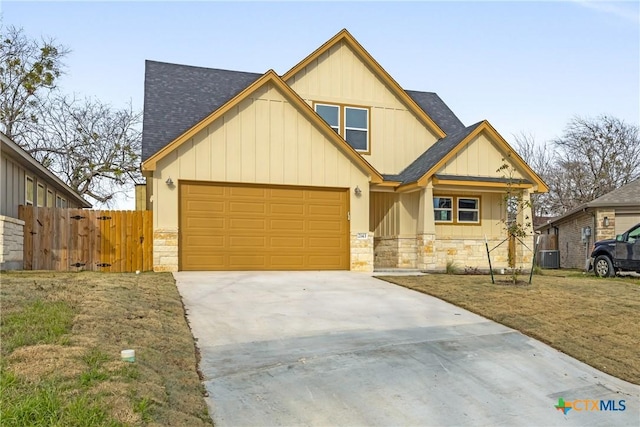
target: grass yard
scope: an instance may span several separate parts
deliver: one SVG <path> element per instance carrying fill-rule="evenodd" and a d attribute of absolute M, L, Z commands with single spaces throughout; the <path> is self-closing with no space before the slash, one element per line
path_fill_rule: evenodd
<path fill-rule="evenodd" d="M 133 274 L 36 272 L 19 272 L 1 274 L 1 301 L 0 424 L 4 426 L 129 426 L 151 425 L 212 426 L 203 397 L 204 390 L 199 380 L 193 337 L 185 319 L 182 303 L 171 275 L 152 273 Z M 120 361 L 120 351 L 124 349 L 135 349 L 136 360 L 132 363 Z"/>
<path fill-rule="evenodd" d="M 492 284 L 490 276 L 437 274 L 421 276 L 379 277 L 384 280 L 431 295 L 518 330 L 600 370 L 635 384 L 640 384 L 640 359 L 637 354 L 640 347 L 640 280 L 636 278 L 616 278 L 602 279 L 579 273 L 565 273 L 561 272 L 550 274 L 534 275 L 532 285 L 514 286 L 499 282 L 509 276 L 496 276 L 496 285 Z"/>

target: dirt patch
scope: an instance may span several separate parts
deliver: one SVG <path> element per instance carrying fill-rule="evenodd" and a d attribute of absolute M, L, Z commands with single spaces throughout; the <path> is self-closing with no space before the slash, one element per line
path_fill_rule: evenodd
<path fill-rule="evenodd" d="M 561 278 L 556 272 L 556 276 L 534 275 L 532 284 L 518 285 L 506 285 L 492 284 L 490 276 L 436 275 L 393 277 L 378 277 L 384 280 L 437 297 L 518 330 L 598 369 L 622 379 L 640 385 L 640 359 L 636 356 L 640 345 L 640 328 L 636 327 L 640 305 L 640 281 L 636 278 L 618 278 L 602 279 L 587 275 L 568 274 Z"/>
<path fill-rule="evenodd" d="M 34 345 L 19 347 L 10 353 L 2 353 L 5 368 L 24 380 L 36 383 L 56 379 L 63 382 L 70 395 L 79 394 L 89 396 L 103 408 L 111 418 L 127 425 L 184 425 L 195 426 L 212 425 L 203 397 L 204 389 L 198 377 L 194 341 L 186 321 L 181 300 L 172 276 L 166 273 L 119 274 L 86 272 L 76 273 L 42 272 L 2 273 L 1 297 L 3 314 L 16 312 L 33 301 L 64 301 L 72 307 L 76 314 L 66 341 L 68 345 Z M 120 361 L 120 352 L 124 349 L 135 349 L 137 360 L 133 363 Z"/>

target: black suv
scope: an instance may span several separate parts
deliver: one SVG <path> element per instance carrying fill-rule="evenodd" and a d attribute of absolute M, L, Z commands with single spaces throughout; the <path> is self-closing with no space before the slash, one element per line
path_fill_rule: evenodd
<path fill-rule="evenodd" d="M 624 233 L 616 236 L 616 239 L 608 239 L 595 242 L 590 261 L 590 270 L 593 269 L 596 275 L 602 277 L 609 277 L 613 276 L 620 271 L 631 271 L 640 273 L 640 223 L 633 227 Z"/>

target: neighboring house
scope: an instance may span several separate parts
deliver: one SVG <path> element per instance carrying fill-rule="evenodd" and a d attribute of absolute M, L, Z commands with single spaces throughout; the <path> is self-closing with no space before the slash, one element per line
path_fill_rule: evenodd
<path fill-rule="evenodd" d="M 3 133 L 0 132 L 0 248 L 0 270 L 23 269 L 23 230 L 24 222 L 18 219 L 18 206 L 23 205 L 31 205 L 35 207 L 90 208 L 90 204 Z"/>
<path fill-rule="evenodd" d="M 636 180 L 551 220 L 544 225 L 536 228 L 541 234 L 557 234 L 560 267 L 584 269 L 589 257 L 594 241 L 613 238 L 617 235 L 623 233 L 636 224 L 640 223 L 640 178 Z"/>
<path fill-rule="evenodd" d="M 195 270 L 297 270 L 401 268 L 444 270 L 448 262 L 487 269 L 485 236 L 493 248 L 507 237 L 501 223 L 506 214 L 503 198 L 508 185 L 522 190 L 526 201 L 532 192 L 545 192 L 548 188 L 486 120 L 466 127 L 435 93 L 404 90 L 345 29 L 281 76 L 270 70 L 262 74 L 195 67 L 151 61 L 146 61 L 142 157 L 142 169 L 147 179 L 147 197 L 154 214 L 154 269 L 158 271 Z M 507 243 L 493 251 L 494 267 L 507 267 Z M 512 181 L 497 169 L 506 162 L 515 169 Z M 518 263 L 527 267 L 533 254 L 520 250 Z"/>

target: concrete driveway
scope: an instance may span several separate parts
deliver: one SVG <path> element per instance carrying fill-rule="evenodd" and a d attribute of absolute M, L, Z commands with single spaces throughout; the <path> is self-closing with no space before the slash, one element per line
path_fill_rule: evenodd
<path fill-rule="evenodd" d="M 201 352 L 201 368 L 208 393 L 207 402 L 216 426 L 341 426 L 411 426 L 470 425 L 503 426 L 530 425 L 543 426 L 638 426 L 640 422 L 639 387 L 607 375 L 520 333 L 437 299 L 378 280 L 370 274 L 347 272 L 183 272 L 175 274 L 192 330 Z M 565 415 L 555 408 L 560 397 L 566 402 L 578 400 L 613 400 L 616 409 L 621 409 L 620 401 L 624 399 L 625 411 L 592 411 L 593 403 L 579 403 Z"/>

